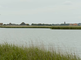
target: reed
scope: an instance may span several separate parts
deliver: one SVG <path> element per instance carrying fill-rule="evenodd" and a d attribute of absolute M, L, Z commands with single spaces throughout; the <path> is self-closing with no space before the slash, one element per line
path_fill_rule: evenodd
<path fill-rule="evenodd" d="M 79 26 L 59 26 L 55 27 L 51 27 L 51 29 L 81 29 L 81 27 Z"/>
<path fill-rule="evenodd" d="M 57 29 L 81 29 L 81 26 L 0 26 L 0 28 L 44 28 Z"/>
<path fill-rule="evenodd" d="M 46 49 L 41 49 L 37 47 L 32 46 L 28 47 L 23 47 L 14 45 L 10 44 L 12 45 L 8 44 L 1 44 L 0 47 L 0 60 L 81 60 L 80 58 L 75 55 L 71 54 L 66 54 L 56 53 L 53 49 L 52 53 L 51 51 L 44 50 Z"/>

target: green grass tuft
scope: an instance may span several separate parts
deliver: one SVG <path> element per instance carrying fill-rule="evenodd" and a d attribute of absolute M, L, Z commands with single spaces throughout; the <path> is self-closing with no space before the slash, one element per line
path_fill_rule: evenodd
<path fill-rule="evenodd" d="M 80 58 L 76 57 L 76 55 L 68 54 L 63 54 L 57 53 L 54 51 L 51 52 L 44 49 L 44 50 L 37 47 L 20 47 L 13 45 L 5 44 L 1 44 L 0 47 L 0 60 L 81 60 Z"/>

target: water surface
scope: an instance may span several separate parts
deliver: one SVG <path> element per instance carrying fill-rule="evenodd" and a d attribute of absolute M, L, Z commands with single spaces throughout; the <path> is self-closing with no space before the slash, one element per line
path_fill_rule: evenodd
<path fill-rule="evenodd" d="M 54 30 L 43 28 L 44 29 L 38 28 L 0 28 L 0 43 L 2 43 L 6 42 L 10 44 L 25 45 L 32 43 L 35 45 L 41 45 L 42 44 L 47 47 L 48 46 L 56 47 L 63 50 L 75 53 L 81 55 L 81 30 L 56 30 L 52 29 Z"/>

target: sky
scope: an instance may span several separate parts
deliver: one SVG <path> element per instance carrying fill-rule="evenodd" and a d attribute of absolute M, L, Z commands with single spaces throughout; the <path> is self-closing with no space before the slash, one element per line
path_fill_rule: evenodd
<path fill-rule="evenodd" d="M 54 24 L 66 22 L 67 23 L 81 23 L 81 0 L 0 0 L 0 23 L 15 23 L 19 24 L 19 23 L 23 22 L 31 24 L 32 23 L 45 23 Z"/>

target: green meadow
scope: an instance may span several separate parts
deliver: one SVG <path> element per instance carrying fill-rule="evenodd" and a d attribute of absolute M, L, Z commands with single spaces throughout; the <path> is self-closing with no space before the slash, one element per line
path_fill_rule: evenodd
<path fill-rule="evenodd" d="M 46 50 L 45 48 L 41 48 L 33 46 L 27 47 L 22 46 L 18 46 L 11 44 L 0 44 L 0 60 L 81 60 L 81 59 L 74 54 L 70 54 L 66 53 L 67 54 L 59 53 L 58 54 L 55 50 L 49 51 L 51 50 Z"/>

